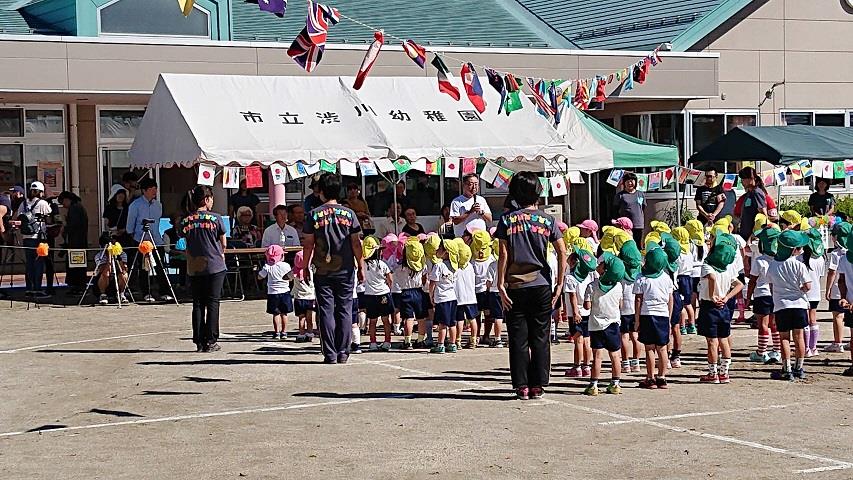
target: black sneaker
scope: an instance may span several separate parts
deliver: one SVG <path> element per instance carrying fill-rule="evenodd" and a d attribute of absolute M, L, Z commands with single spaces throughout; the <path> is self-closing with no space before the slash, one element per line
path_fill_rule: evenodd
<path fill-rule="evenodd" d="M 668 389 L 668 386 L 666 378 L 658 377 L 655 379 L 655 383 L 658 389 Z"/>
<path fill-rule="evenodd" d="M 852 366 L 850 367 L 849 367 L 842 372 L 842 376 L 849 377 L 853 377 L 853 366 Z"/>
<path fill-rule="evenodd" d="M 802 379 L 801 380 L 806 378 L 806 373 L 805 373 L 803 368 L 799 368 L 799 369 L 795 368 L 791 372 L 794 378 L 798 379 Z"/>
<path fill-rule="evenodd" d="M 423 341 L 415 341 L 413 345 L 413 348 L 416 349 L 422 349 L 426 348 L 426 347 Z"/>
<path fill-rule="evenodd" d="M 217 343 L 211 343 L 213 344 L 209 344 L 206 350 L 208 352 L 215 352 L 221 350 L 221 346 Z"/>
<path fill-rule="evenodd" d="M 410 342 L 404 342 L 401 348 L 403 350 L 412 350 L 414 349 L 412 343 Z"/>
<path fill-rule="evenodd" d="M 204 345 L 201 343 L 197 343 L 196 345 L 197 349 L 196 352 L 199 353 L 204 351 L 205 349 Z"/>
<path fill-rule="evenodd" d="M 362 349 L 360 348 L 360 344 L 356 343 L 352 343 L 350 349 L 352 354 L 359 354 L 363 353 Z"/>

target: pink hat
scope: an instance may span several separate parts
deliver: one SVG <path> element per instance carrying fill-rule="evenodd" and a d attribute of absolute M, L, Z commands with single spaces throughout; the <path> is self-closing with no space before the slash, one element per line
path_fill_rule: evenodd
<path fill-rule="evenodd" d="M 399 261 L 401 258 L 401 253 L 403 248 L 404 234 L 402 234 L 398 237 L 395 233 L 389 233 L 381 239 L 382 251 L 381 257 L 385 260 L 390 260 Z"/>
<path fill-rule="evenodd" d="M 599 228 L 598 224 L 592 219 L 586 219 L 576 226 L 580 228 L 586 229 L 591 231 L 593 240 L 597 242 L 598 240 L 597 236 L 597 232 Z"/>
<path fill-rule="evenodd" d="M 612 221 L 612 224 L 626 231 L 631 232 L 633 228 L 633 223 L 630 218 L 626 217 L 620 217 Z"/>
<path fill-rule="evenodd" d="M 282 247 L 276 244 L 268 246 L 265 253 L 266 261 L 268 265 L 273 265 L 281 260 L 284 254 L 284 251 Z"/>
<path fill-rule="evenodd" d="M 422 233 L 417 235 L 417 239 L 420 241 L 423 241 L 427 239 L 429 235 Z"/>
<path fill-rule="evenodd" d="M 561 221 L 557 221 L 557 226 L 560 232 L 564 232 L 569 228 L 567 224 L 566 223 Z"/>
<path fill-rule="evenodd" d="M 489 231 L 490 235 L 494 237 L 495 233 L 498 227 L 494 226 L 489 229 Z"/>
<path fill-rule="evenodd" d="M 473 235 L 476 231 L 481 230 L 483 229 L 477 226 L 473 223 L 470 223 L 466 225 L 466 231 L 471 234 Z"/>
<path fill-rule="evenodd" d="M 295 254 L 293 269 L 293 273 L 295 277 L 301 279 L 299 280 L 304 280 L 305 265 L 304 264 L 304 255 L 302 251 L 300 251 Z"/>

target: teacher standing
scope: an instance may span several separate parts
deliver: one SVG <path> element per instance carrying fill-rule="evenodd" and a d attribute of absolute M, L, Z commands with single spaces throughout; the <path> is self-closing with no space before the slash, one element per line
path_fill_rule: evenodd
<path fill-rule="evenodd" d="M 226 244 L 225 226 L 221 216 L 211 211 L 214 201 L 214 194 L 209 186 L 196 186 L 190 193 L 190 200 L 196 210 L 185 217 L 180 223 L 181 233 L 186 240 L 186 252 L 187 274 L 191 279 L 191 286 L 193 298 L 192 320 L 193 340 L 197 348 L 197 352 L 213 352 L 221 349 L 217 342 L 219 335 L 219 313 L 220 301 L 226 270 L 224 251 Z"/>
<path fill-rule="evenodd" d="M 361 226 L 354 211 L 338 204 L 341 188 L 340 178 L 331 173 L 324 173 L 317 183 L 317 191 L 322 204 L 310 211 L 304 225 L 303 255 L 306 265 L 313 265 L 316 269 L 314 276 L 318 323 L 320 329 L 322 350 L 326 364 L 347 363 L 352 337 L 352 314 L 354 283 L 357 268 L 358 283 L 363 283 L 365 270 L 360 236 Z M 311 270 L 306 268 L 304 273 L 308 282 L 311 278 Z"/>
<path fill-rule="evenodd" d="M 613 205 L 617 212 L 617 217 L 626 217 L 630 219 L 633 225 L 632 232 L 633 238 L 638 245 L 642 245 L 643 234 L 645 226 L 644 219 L 644 209 L 646 206 L 645 194 L 637 189 L 637 176 L 631 172 L 626 172 L 621 179 L 622 189 L 615 194 Z"/>
<path fill-rule="evenodd" d="M 454 234 L 456 238 L 461 238 L 470 224 L 471 229 L 488 230 L 487 223 L 492 221 L 492 214 L 484 197 L 478 195 L 479 191 L 479 179 L 476 174 L 468 174 L 463 177 L 463 194 L 454 199 L 450 205 L 450 215 L 453 225 Z"/>
<path fill-rule="evenodd" d="M 508 330 L 511 379 L 518 399 L 541 398 L 549 383 L 550 369 L 550 348 L 549 335 L 551 316 L 554 306 L 562 292 L 567 262 L 565 243 L 554 218 L 538 208 L 538 201 L 543 188 L 534 172 L 518 172 L 512 179 L 509 186 L 509 194 L 520 208 L 503 215 L 498 223 L 495 235 L 499 242 L 499 256 L 497 270 L 497 286 L 505 311 Z M 549 244 L 553 244 L 558 258 L 556 277 L 552 275 L 547 252 Z"/>

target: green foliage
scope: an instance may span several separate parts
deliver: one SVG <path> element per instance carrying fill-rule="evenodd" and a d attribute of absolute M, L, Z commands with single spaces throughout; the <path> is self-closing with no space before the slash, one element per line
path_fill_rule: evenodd
<path fill-rule="evenodd" d="M 811 216 L 809 207 L 806 199 L 800 199 L 802 200 L 790 201 L 784 201 L 780 203 L 779 210 L 780 213 L 788 210 L 794 210 L 804 216 Z M 835 196 L 836 205 L 835 212 L 842 212 L 850 216 L 853 212 L 853 196 Z"/>
<path fill-rule="evenodd" d="M 662 212 L 663 214 L 660 220 L 666 223 L 672 227 L 683 225 L 687 221 L 695 218 L 692 212 L 686 208 L 681 209 L 681 225 L 677 221 L 677 205 L 672 205 L 674 206 L 669 207 Z"/>

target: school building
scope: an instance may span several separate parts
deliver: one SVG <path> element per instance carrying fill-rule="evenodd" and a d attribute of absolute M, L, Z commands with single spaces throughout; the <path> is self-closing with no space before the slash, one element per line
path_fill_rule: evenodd
<path fill-rule="evenodd" d="M 377 0 L 329 0 L 345 17 L 329 30 L 329 42 L 321 64 L 311 75 L 354 75 L 373 36 L 370 29 L 351 20 L 384 29 L 387 34 L 415 40 L 431 51 L 443 52 L 449 67 L 458 76 L 459 59 L 526 76 L 549 79 L 585 78 L 627 67 L 663 43 L 662 63 L 653 68 L 646 83 L 609 101 L 595 116 L 618 129 L 642 139 L 677 146 L 683 159 L 738 125 L 853 125 L 853 36 L 853 0 L 691 0 L 619 2 L 596 0 L 570 4 L 556 0 L 506 0 L 477 2 Z M 196 0 L 192 13 L 185 18 L 172 0 L 0 0 L 0 189 L 42 178 L 50 180 L 51 191 L 71 190 L 80 194 L 89 213 L 92 242 L 101 228 L 100 215 L 110 188 L 129 167 L 128 152 L 159 73 L 191 73 L 257 75 L 306 75 L 285 53 L 305 22 L 305 4 L 293 1 L 283 19 L 242 1 Z M 592 215 L 607 219 L 613 189 L 603 181 L 607 174 L 592 174 L 584 185 L 573 185 L 569 197 L 554 200 L 571 203 L 573 221 L 590 214 L 586 205 L 591 197 Z M 384 46 L 371 76 L 435 76 L 434 68 L 419 69 L 404 53 L 396 40 Z M 180 196 L 196 181 L 193 169 L 171 168 L 149 172 L 159 180 L 166 215 L 178 209 Z M 436 210 L 458 193 L 458 179 L 423 178 L 412 172 L 406 187 L 432 189 L 438 196 L 430 210 Z M 673 206 L 674 191 L 648 193 L 658 211 Z M 387 188 L 378 177 L 359 179 L 368 197 Z M 288 184 L 288 200 L 299 201 L 306 190 L 302 182 Z M 782 195 L 804 193 L 810 186 L 802 183 L 783 188 Z M 835 187 L 841 192 L 853 191 L 848 178 Z M 721 172 L 737 170 L 738 165 L 719 165 Z"/>

